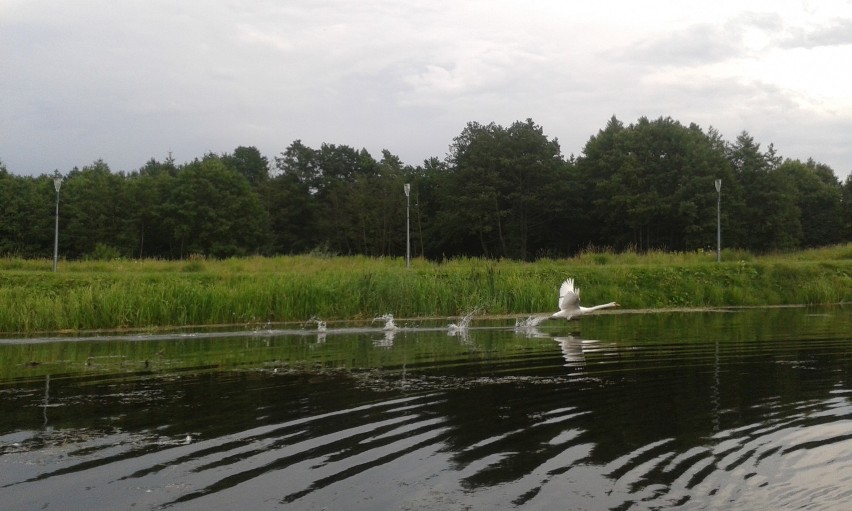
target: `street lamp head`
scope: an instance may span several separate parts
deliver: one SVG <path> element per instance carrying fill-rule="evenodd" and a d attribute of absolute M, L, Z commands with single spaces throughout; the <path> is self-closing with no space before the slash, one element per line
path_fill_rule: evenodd
<path fill-rule="evenodd" d="M 716 179 L 715 182 L 715 188 L 718 194 L 719 191 L 720 193 L 722 180 L 720 179 Z"/>
<path fill-rule="evenodd" d="M 408 196 L 409 198 L 410 190 L 410 185 L 409 183 L 405 183 L 404 186 L 404 192 L 407 198 Z"/>
<path fill-rule="evenodd" d="M 62 183 L 63 179 L 62 175 L 57 171 L 59 170 L 55 170 L 53 178 L 54 185 L 56 193 L 59 193 Z"/>

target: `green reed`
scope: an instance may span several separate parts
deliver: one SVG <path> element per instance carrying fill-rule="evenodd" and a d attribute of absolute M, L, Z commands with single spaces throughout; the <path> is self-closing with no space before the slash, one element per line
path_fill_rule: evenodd
<path fill-rule="evenodd" d="M 715 263 L 715 254 L 619 254 L 602 251 L 586 252 L 573 259 L 543 260 L 532 263 L 465 258 L 441 262 L 415 260 L 409 270 L 401 258 L 323 257 L 302 256 L 216 260 L 194 258 L 188 261 L 96 261 L 62 262 L 58 273 L 51 272 L 49 262 L 0 259 L 0 332 L 19 333 L 74 330 L 129 329 L 211 325 L 251 325 L 323 319 L 368 319 L 390 313 L 399 318 L 457 316 L 476 310 L 483 314 L 529 314 L 555 311 L 559 286 L 566 277 L 574 277 L 582 292 L 583 304 L 617 301 L 625 308 L 651 308 L 836 303 L 852 300 L 852 250 L 848 244 L 827 249 L 784 255 L 731 258 Z"/>

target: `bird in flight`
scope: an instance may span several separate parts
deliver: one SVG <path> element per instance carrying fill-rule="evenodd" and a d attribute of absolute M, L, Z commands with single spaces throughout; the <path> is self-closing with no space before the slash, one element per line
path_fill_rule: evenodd
<path fill-rule="evenodd" d="M 588 307 L 580 306 L 580 292 L 579 288 L 575 288 L 573 278 L 568 278 L 561 284 L 558 305 L 560 310 L 549 317 L 552 319 L 564 318 L 570 320 L 575 317 L 581 316 L 597 310 L 615 307 L 620 307 L 618 303 L 614 302 Z"/>

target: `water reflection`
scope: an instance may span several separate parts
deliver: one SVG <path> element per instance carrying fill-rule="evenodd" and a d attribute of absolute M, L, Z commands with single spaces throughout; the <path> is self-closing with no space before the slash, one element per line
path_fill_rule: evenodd
<path fill-rule="evenodd" d="M 394 341 L 398 330 L 385 330 L 382 338 L 374 340 L 373 345 L 374 347 L 381 348 L 389 349 L 393 347 Z"/>
<path fill-rule="evenodd" d="M 520 328 L 509 320 L 467 324 L 465 336 L 448 336 L 447 323 L 398 325 L 393 329 L 351 326 L 302 333 L 0 344 L 4 374 L 0 390 L 0 459 L 9 470 L 0 471 L 4 508 L 25 509 L 60 506 L 66 509 L 160 508 L 197 509 L 398 509 L 524 509 L 780 508 L 840 509 L 852 496 L 852 414 L 850 316 L 841 307 L 809 310 L 603 316 L 576 322 Z"/>
<path fill-rule="evenodd" d="M 593 349 L 594 341 L 587 341 L 570 335 L 565 337 L 555 337 L 554 339 L 559 345 L 562 352 L 566 367 L 574 369 L 582 369 L 585 365 L 586 361 L 584 352 L 588 349 Z"/>

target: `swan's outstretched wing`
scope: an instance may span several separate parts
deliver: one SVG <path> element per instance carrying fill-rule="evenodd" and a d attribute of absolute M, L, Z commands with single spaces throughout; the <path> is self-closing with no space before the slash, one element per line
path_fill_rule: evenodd
<path fill-rule="evenodd" d="M 560 295 L 558 305 L 560 310 L 574 310 L 578 308 L 580 300 L 579 293 L 580 290 L 575 288 L 573 278 L 567 278 L 562 284 L 560 288 Z"/>

